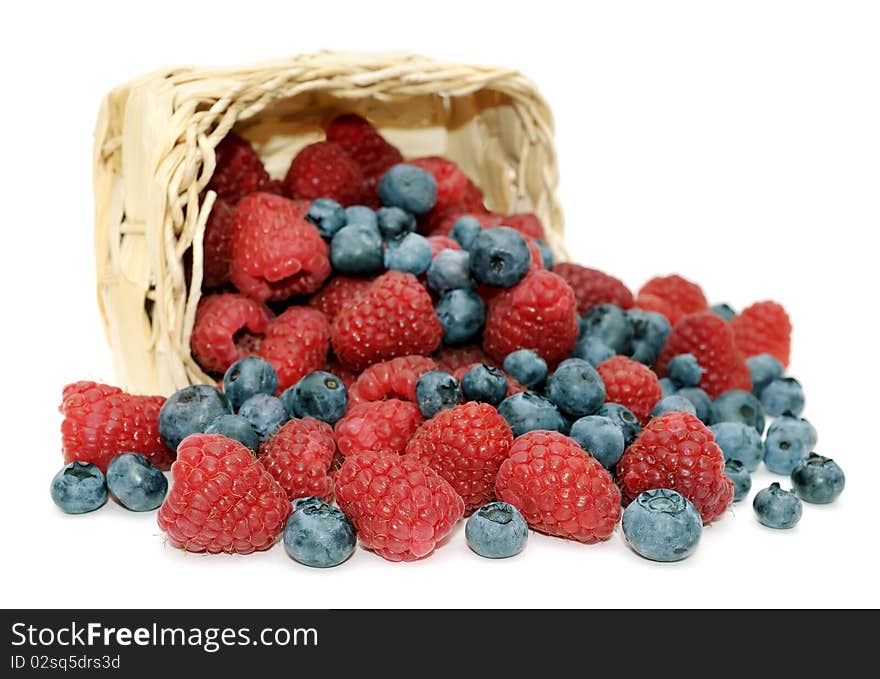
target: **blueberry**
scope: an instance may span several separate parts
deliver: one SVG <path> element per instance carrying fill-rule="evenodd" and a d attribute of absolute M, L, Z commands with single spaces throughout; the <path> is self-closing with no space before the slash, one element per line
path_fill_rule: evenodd
<path fill-rule="evenodd" d="M 515 394 L 505 399 L 498 407 L 498 411 L 507 421 L 515 437 L 534 430 L 544 430 L 565 431 L 568 425 L 554 403 L 536 393 L 528 391 Z"/>
<path fill-rule="evenodd" d="M 806 460 L 801 461 L 791 473 L 791 478 L 793 489 L 801 499 L 807 502 L 817 504 L 826 504 L 834 501 L 842 492 L 845 486 L 845 475 L 839 465 L 833 460 L 812 452 Z"/>
<path fill-rule="evenodd" d="M 747 358 L 746 361 L 750 373 L 752 385 L 752 391 L 756 396 L 760 396 L 762 390 L 774 380 L 782 377 L 784 373 L 784 366 L 776 358 L 769 354 L 764 353 Z"/>
<path fill-rule="evenodd" d="M 464 250 L 470 250 L 476 238 L 483 229 L 482 225 L 477 218 L 471 215 L 465 215 L 456 220 L 449 234 L 451 239 L 459 243 Z"/>
<path fill-rule="evenodd" d="M 482 330 L 486 317 L 486 306 L 482 299 L 472 290 L 456 289 L 445 293 L 438 301 L 435 307 L 436 312 L 444 331 L 443 342 L 451 345 L 464 343 L 474 339 Z"/>
<path fill-rule="evenodd" d="M 305 497 L 294 499 L 291 503 L 293 512 L 308 506 L 315 507 L 320 507 L 327 504 L 323 498 L 312 496 L 310 497 Z"/>
<path fill-rule="evenodd" d="M 51 483 L 50 490 L 51 497 L 57 506 L 65 512 L 71 514 L 80 514 L 93 511 L 101 507 L 106 502 L 107 492 L 104 475 L 99 468 L 88 462 L 74 461 L 66 465 L 56 474 Z"/>
<path fill-rule="evenodd" d="M 668 376 L 680 387 L 693 387 L 698 385 L 704 371 L 700 366 L 696 358 L 693 354 L 687 353 L 673 357 L 668 364 L 667 371 Z"/>
<path fill-rule="evenodd" d="M 744 465 L 739 460 L 731 459 L 726 462 L 724 469 L 726 475 L 734 483 L 734 491 L 733 502 L 739 502 L 747 496 L 751 488 L 752 482 L 750 474 Z"/>
<path fill-rule="evenodd" d="M 588 453 L 596 459 L 605 467 L 610 469 L 620 460 L 625 449 L 625 443 L 623 431 L 610 418 L 596 415 L 591 415 L 577 420 L 572 424 L 569 435 L 573 439 Z"/>
<path fill-rule="evenodd" d="M 263 394 L 257 394 L 246 401 L 239 410 L 239 414 L 250 422 L 262 443 L 276 433 L 281 426 L 291 418 L 280 398 Z"/>
<path fill-rule="evenodd" d="M 663 398 L 667 397 L 672 396 L 676 394 L 678 390 L 677 386 L 670 377 L 664 377 L 659 380 L 660 385 L 662 390 Z"/>
<path fill-rule="evenodd" d="M 530 389 L 538 386 L 547 378 L 548 368 L 546 361 L 534 351 L 527 349 L 519 349 L 507 355 L 503 361 L 503 370 L 514 379 L 524 386 Z"/>
<path fill-rule="evenodd" d="M 164 474 L 150 463 L 145 456 L 135 453 L 121 453 L 113 458 L 108 465 L 106 483 L 108 490 L 121 505 L 132 511 L 148 511 L 158 508 L 162 503 L 168 490 L 168 481 Z"/>
<path fill-rule="evenodd" d="M 761 437 L 752 426 L 739 422 L 721 422 L 710 426 L 717 444 L 722 450 L 725 460 L 736 460 L 742 463 L 748 472 L 752 472 L 757 469 L 764 455 L 764 449 Z"/>
<path fill-rule="evenodd" d="M 391 167 L 381 178 L 378 185 L 378 195 L 383 205 L 388 206 L 395 206 L 417 215 L 426 213 L 435 205 L 437 197 L 437 187 L 433 176 L 425 170 L 419 167 L 404 163 L 400 163 Z"/>
<path fill-rule="evenodd" d="M 290 416 L 299 418 L 310 417 L 326 422 L 332 426 L 344 415 L 348 407 L 349 401 L 346 388 L 342 380 L 329 372 L 315 371 L 303 377 L 293 386 L 284 391 L 280 398 Z"/>
<path fill-rule="evenodd" d="M 375 213 L 376 225 L 382 237 L 386 239 L 390 239 L 416 230 L 417 224 L 415 216 L 408 212 L 397 207 L 385 207 L 380 209 Z"/>
<path fill-rule="evenodd" d="M 626 313 L 618 306 L 611 304 L 599 304 L 588 311 L 584 318 L 584 337 L 596 337 L 618 354 L 624 353 L 628 350 L 632 336 L 633 328 Z"/>
<path fill-rule="evenodd" d="M 770 471 L 778 474 L 789 475 L 798 464 L 807 457 L 815 444 L 815 429 L 805 420 L 789 417 L 780 417 L 775 420 L 768 429 L 764 445 L 764 463 Z"/>
<path fill-rule="evenodd" d="M 502 226 L 485 229 L 480 232 L 474 241 L 471 250 L 471 272 L 474 278 L 481 283 L 494 287 L 509 288 L 515 285 L 524 278 L 529 269 L 531 257 L 529 248 L 522 234 L 509 227 Z"/>
<path fill-rule="evenodd" d="M 675 394 L 691 401 L 695 408 L 697 417 L 703 422 L 707 424 L 710 422 L 711 412 L 711 400 L 707 393 L 702 389 L 698 387 L 687 387 L 678 390 Z"/>
<path fill-rule="evenodd" d="M 294 510 L 286 522 L 283 533 L 283 540 L 286 551 L 296 561 L 309 567 L 326 568 L 336 566 L 347 560 L 354 551 L 356 544 L 356 531 L 351 522 L 341 510 L 324 502 L 318 498 L 306 498 L 304 502 L 294 505 Z"/>
<path fill-rule="evenodd" d="M 363 224 L 370 227 L 378 228 L 377 214 L 372 208 L 362 205 L 356 205 L 345 208 L 346 221 L 346 225 L 355 224 Z"/>
<path fill-rule="evenodd" d="M 542 259 L 542 265 L 544 269 L 551 270 L 554 262 L 554 257 L 551 249 L 548 243 L 541 239 L 536 238 L 532 239 L 540 251 Z"/>
<path fill-rule="evenodd" d="M 642 492 L 624 511 L 622 519 L 622 529 L 627 542 L 635 552 L 644 557 L 655 561 L 668 562 L 679 561 L 691 555 L 699 542 L 702 530 L 702 518 L 692 503 L 678 492 L 667 489 L 655 489 Z"/>
<path fill-rule="evenodd" d="M 652 411 L 652 417 L 657 417 L 666 413 L 673 412 L 687 412 L 696 416 L 696 409 L 693 403 L 688 399 L 674 393 L 673 395 L 665 396 L 659 401 L 655 405 Z"/>
<path fill-rule="evenodd" d="M 377 228 L 364 224 L 356 223 L 342 228 L 333 236 L 330 246 L 330 258 L 334 269 L 340 273 L 357 274 L 370 274 L 382 271 L 384 262 L 381 236 Z"/>
<path fill-rule="evenodd" d="M 256 394 L 274 395 L 278 388 L 278 376 L 273 366 L 263 359 L 258 357 L 249 356 L 236 361 L 227 369 L 223 379 L 223 391 L 233 411 L 237 411 L 244 402 Z"/>
<path fill-rule="evenodd" d="M 460 289 L 471 289 L 473 285 L 470 273 L 470 255 L 465 251 L 445 249 L 437 254 L 431 262 L 427 271 L 427 282 L 430 289 L 437 294 L 441 295 L 451 290 Z"/>
<path fill-rule="evenodd" d="M 716 397 L 711 406 L 711 414 L 710 419 L 712 424 L 723 422 L 741 422 L 754 428 L 759 434 L 763 434 L 765 425 L 764 409 L 761 403 L 752 393 L 742 390 L 729 390 Z"/>
<path fill-rule="evenodd" d="M 669 322 L 663 315 L 655 312 L 634 308 L 626 312 L 632 327 L 632 334 L 629 352 L 631 358 L 649 366 L 654 364 L 671 330 Z"/>
<path fill-rule="evenodd" d="M 812 452 L 818 441 L 818 434 L 814 426 L 807 419 L 785 416 L 775 418 L 775 419 L 768 429 L 768 436 L 771 430 L 775 432 L 781 429 L 785 429 L 791 432 L 797 432 L 801 438 L 805 441 L 807 449 Z"/>
<path fill-rule="evenodd" d="M 779 483 L 772 483 L 769 487 L 758 492 L 753 501 L 753 507 L 759 521 L 765 526 L 776 529 L 790 529 L 798 523 L 802 514 L 802 503 L 793 492 L 782 490 Z"/>
<path fill-rule="evenodd" d="M 346 212 L 338 202 L 328 198 L 319 198 L 312 202 L 305 219 L 315 225 L 321 236 L 325 238 L 330 238 L 338 231 L 346 225 L 347 221 Z"/>
<path fill-rule="evenodd" d="M 461 403 L 462 396 L 458 382 L 451 374 L 438 370 L 426 372 L 419 377 L 416 383 L 416 397 L 419 408 L 424 417 L 429 419 L 441 411 L 455 406 Z"/>
<path fill-rule="evenodd" d="M 728 303 L 721 303 L 712 306 L 710 310 L 726 321 L 731 321 L 736 316 L 736 312 Z"/>
<path fill-rule="evenodd" d="M 176 392 L 165 401 L 160 410 L 158 420 L 158 428 L 160 436 L 167 447 L 174 452 L 183 439 L 194 433 L 203 433 L 209 425 L 218 417 L 232 412 L 230 405 L 223 393 L 211 385 L 191 385 Z"/>
<path fill-rule="evenodd" d="M 803 388 L 795 378 L 782 378 L 771 381 L 761 392 L 760 398 L 768 414 L 775 417 L 784 416 L 799 417 L 804 409 L 805 399 Z"/>
<path fill-rule="evenodd" d="M 629 409 L 622 405 L 617 403 L 606 403 L 597 410 L 596 415 L 609 418 L 614 424 L 620 428 L 623 434 L 625 446 L 629 446 L 638 436 L 641 431 L 641 427 L 638 419 Z"/>
<path fill-rule="evenodd" d="M 205 434 L 217 434 L 241 443 L 255 453 L 259 451 L 259 439 L 253 427 L 248 420 L 239 415 L 227 414 L 218 417 L 206 428 Z"/>
<path fill-rule="evenodd" d="M 508 389 L 507 379 L 499 369 L 483 364 L 478 364 L 467 371 L 462 377 L 460 383 L 463 401 L 473 401 L 484 402 L 496 406 L 506 397 Z"/>
<path fill-rule="evenodd" d="M 572 357 L 585 360 L 595 367 L 606 360 L 613 357 L 615 354 L 614 350 L 607 346 L 600 338 L 593 336 L 585 336 L 578 339 L 572 352 Z"/>
<path fill-rule="evenodd" d="M 386 269 L 406 272 L 419 276 L 427 270 L 432 260 L 432 251 L 430 243 L 424 236 L 414 233 L 408 233 L 405 235 L 388 241 L 384 253 L 384 262 Z"/>
<path fill-rule="evenodd" d="M 605 402 L 606 394 L 604 382 L 594 367 L 583 359 L 571 358 L 560 363 L 555 372 L 549 377 L 545 394 L 558 408 L 564 415 L 574 418 L 578 418 L 593 414 Z"/>
<path fill-rule="evenodd" d="M 505 502 L 496 501 L 483 506 L 471 515 L 466 522 L 465 533 L 467 544 L 475 553 L 487 558 L 509 558 L 519 553 L 525 548 L 528 537 L 528 525 L 517 508 Z"/>

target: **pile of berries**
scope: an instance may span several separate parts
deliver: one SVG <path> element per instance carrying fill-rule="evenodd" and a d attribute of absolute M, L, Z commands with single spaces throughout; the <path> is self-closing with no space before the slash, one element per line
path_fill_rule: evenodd
<path fill-rule="evenodd" d="M 280 535 L 291 558 L 313 567 L 335 566 L 348 558 L 358 542 L 392 562 L 426 558 L 466 515 L 466 540 L 475 553 L 492 558 L 512 557 L 526 546 L 529 529 L 589 544 L 610 539 L 621 520 L 623 536 L 636 553 L 657 561 L 681 560 L 695 551 L 703 527 L 750 493 L 752 473 L 762 461 L 770 472 L 791 476 L 792 493 L 775 484 L 755 495 L 754 509 L 761 524 L 790 529 L 802 516 L 802 502 L 831 503 L 843 490 L 844 476 L 836 462 L 815 454 L 816 430 L 803 417 L 804 389 L 787 373 L 792 326 L 781 304 L 761 301 L 736 314 L 726 303 L 711 308 L 700 286 L 677 275 L 654 277 L 634 294 L 616 277 L 572 263 L 554 263 L 540 221 L 532 214 L 500 215 L 485 208 L 481 191 L 453 161 L 432 157 L 407 160 L 366 119 L 344 114 L 325 125 L 326 138 L 298 152 L 282 182 L 270 179 L 253 147 L 233 134 L 220 144 L 210 187 L 218 195 L 204 234 L 203 294 L 191 336 L 192 355 L 217 384 L 188 386 L 167 398 L 129 395 L 106 385 L 82 382 L 65 387 L 61 409 L 65 466 L 52 483 L 52 497 L 68 513 L 96 510 L 110 494 L 133 511 L 159 508 L 158 523 L 172 544 L 188 551 L 245 553 L 270 548 Z M 170 490 L 162 471 L 171 468 Z"/>

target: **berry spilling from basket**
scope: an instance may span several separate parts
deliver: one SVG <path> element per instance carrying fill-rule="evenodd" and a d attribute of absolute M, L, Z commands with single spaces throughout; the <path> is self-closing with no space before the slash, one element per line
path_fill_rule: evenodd
<path fill-rule="evenodd" d="M 110 495 L 130 511 L 158 510 L 158 522 L 172 545 L 193 552 L 249 553 L 274 546 L 280 536 L 293 560 L 312 567 L 337 566 L 360 544 L 392 562 L 424 558 L 445 542 L 457 523 L 468 515 L 464 539 L 475 553 L 490 558 L 510 557 L 525 549 L 529 529 L 587 544 L 610 539 L 618 526 L 632 551 L 655 561 L 678 561 L 695 552 L 704 526 L 749 495 L 756 469 L 790 476 L 793 492 L 774 484 L 754 495 L 755 516 L 765 527 L 790 528 L 799 521 L 804 503 L 832 503 L 844 489 L 844 474 L 834 461 L 816 454 L 817 431 L 803 418 L 803 386 L 787 374 L 792 326 L 782 305 L 766 300 L 737 313 L 727 303 L 711 307 L 701 287 L 678 275 L 653 277 L 634 294 L 620 279 L 571 262 L 554 263 L 543 226 L 534 214 L 498 214 L 485 207 L 483 193 L 456 163 L 436 156 L 408 160 L 367 121 L 349 113 L 327 123 L 326 138 L 299 150 L 282 182 L 271 179 L 250 143 L 232 134 L 216 149 L 216 167 L 209 186 L 217 198 L 204 230 L 204 265 L 194 270 L 203 290 L 191 335 L 192 356 L 215 383 L 187 386 L 167 398 L 131 395 L 107 385 L 79 381 L 64 388 L 61 408 L 64 467 L 52 481 L 51 498 L 68 514 L 98 510 Z"/>

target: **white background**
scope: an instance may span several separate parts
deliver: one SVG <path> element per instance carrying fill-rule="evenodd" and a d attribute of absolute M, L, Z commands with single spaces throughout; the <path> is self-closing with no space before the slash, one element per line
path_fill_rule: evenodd
<path fill-rule="evenodd" d="M 2 606 L 238 606 L 242 607 L 555 606 L 877 606 L 878 355 L 877 250 L 880 170 L 880 29 L 875 4 L 846 2 L 459 2 L 218 2 L 190 4 L 152 0 L 144 3 L 13 3 L 4 10 L 1 45 L 4 78 L 0 156 L 3 312 L 3 507 Z M 360 50 L 405 49 L 442 59 L 515 66 L 536 81 L 555 112 L 568 245 L 575 259 L 618 275 L 635 289 L 652 275 L 679 272 L 701 282 L 711 299 L 740 306 L 770 297 L 785 303 L 795 324 L 792 372 L 807 388 L 807 415 L 820 430 L 819 450 L 841 462 L 849 481 L 841 501 L 827 508 L 807 505 L 798 528 L 778 533 L 757 525 L 748 499 L 708 529 L 693 559 L 666 566 L 641 560 L 624 546 L 619 532 L 606 544 L 587 546 L 533 534 L 523 555 L 501 563 L 480 559 L 466 548 L 461 529 L 431 558 L 415 564 L 391 564 L 362 549 L 343 567 L 326 571 L 305 569 L 288 559 L 281 547 L 243 558 L 188 555 L 165 545 L 152 514 L 132 514 L 111 503 L 95 514 L 69 518 L 49 501 L 48 482 L 61 465 L 58 406 L 62 384 L 79 379 L 114 380 L 97 310 L 92 249 L 91 135 L 100 99 L 112 86 L 165 64 L 226 64 L 267 59 L 322 48 Z M 753 479 L 758 489 L 772 480 L 762 472 Z"/>

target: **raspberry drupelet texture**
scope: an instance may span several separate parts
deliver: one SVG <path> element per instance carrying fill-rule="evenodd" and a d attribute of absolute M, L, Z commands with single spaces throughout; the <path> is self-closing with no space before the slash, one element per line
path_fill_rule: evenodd
<path fill-rule="evenodd" d="M 292 500 L 304 497 L 320 497 L 329 501 L 333 494 L 333 482 L 329 472 L 336 449 L 332 428 L 328 424 L 309 417 L 300 419 L 291 419 L 278 430 L 275 434 L 260 446 L 259 459 L 263 466 L 287 493 L 288 499 Z"/>
<path fill-rule="evenodd" d="M 621 515 L 620 492 L 608 471 L 573 440 L 558 432 L 536 430 L 515 438 L 507 459 L 501 464 L 496 480 L 496 494 L 499 499 L 518 508 L 532 529 L 545 533 L 589 544 L 609 539 Z"/>
<path fill-rule="evenodd" d="M 346 415 L 335 424 L 335 435 L 338 448 L 341 454 L 346 457 L 369 451 L 384 451 L 402 455 L 409 440 L 424 420 L 417 403 L 395 399 L 365 402 L 351 407 Z"/>
<path fill-rule="evenodd" d="M 347 458 L 336 476 L 336 495 L 339 506 L 355 525 L 362 544 L 389 561 L 411 561 L 428 556 L 464 515 L 464 503 L 452 486 L 433 470 L 413 457 L 371 451 Z"/>
<path fill-rule="evenodd" d="M 772 355 L 786 367 L 789 363 L 792 326 L 787 313 L 782 305 L 772 301 L 757 302 L 745 309 L 731 321 L 735 342 L 740 351 L 747 358 L 764 353 Z"/>
<path fill-rule="evenodd" d="M 321 311 L 331 322 L 344 306 L 354 300 L 362 293 L 369 288 L 373 278 L 366 278 L 342 276 L 336 276 L 329 279 L 320 290 L 309 299 L 308 305 Z"/>
<path fill-rule="evenodd" d="M 218 198 L 213 205 L 205 227 L 203 242 L 203 270 L 202 287 L 208 289 L 222 286 L 229 282 L 232 256 L 232 243 L 234 223 L 235 208 L 233 204 L 225 200 Z"/>
<path fill-rule="evenodd" d="M 559 276 L 549 271 L 541 269 L 531 271 L 515 286 L 496 295 L 489 303 L 483 341 L 483 349 L 495 362 L 501 362 L 510 353 L 519 349 L 530 349 L 536 351 L 549 363 L 555 363 L 567 357 L 575 345 L 578 330 L 575 295 L 570 286 Z"/>
<path fill-rule="evenodd" d="M 447 236 L 433 235 L 427 238 L 427 240 L 431 246 L 432 259 L 438 255 L 441 251 L 446 249 L 457 250 L 462 250 L 461 245 Z"/>
<path fill-rule="evenodd" d="M 264 189 L 271 181 L 260 159 L 249 142 L 231 132 L 214 148 L 216 165 L 207 188 L 216 192 L 220 198 L 233 204 L 246 195 Z"/>
<path fill-rule="evenodd" d="M 230 276 L 233 284 L 244 294 L 259 301 L 283 301 L 294 295 L 309 294 L 318 290 L 331 271 L 327 245 L 315 227 L 304 218 L 308 207 L 280 196 L 261 192 L 247 195 L 236 205 L 232 245 Z"/>
<path fill-rule="evenodd" d="M 471 402 L 442 411 L 419 427 L 406 446 L 406 455 L 414 457 L 430 467 L 451 484 L 464 501 L 467 514 L 490 501 L 494 496 L 495 479 L 501 463 L 506 459 L 513 440 L 513 435 L 509 425 L 493 406 L 484 403 Z"/>
<path fill-rule="evenodd" d="M 434 178 L 437 189 L 437 197 L 434 207 L 421 218 L 420 231 L 431 232 L 452 213 L 472 211 L 484 212 L 482 192 L 455 162 L 435 156 L 414 159 L 407 162 L 428 172 Z"/>
<path fill-rule="evenodd" d="M 61 425 L 63 455 L 65 463 L 80 461 L 93 464 L 105 472 L 111 459 L 122 452 L 132 452 L 144 455 L 157 469 L 168 470 L 174 458 L 174 453 L 164 445 L 158 431 L 158 414 L 166 398 L 158 396 L 140 396 L 128 394 L 119 388 L 89 381 L 81 381 L 64 386 L 62 397 L 62 402 L 59 409 L 64 418 Z"/>
<path fill-rule="evenodd" d="M 485 353 L 480 346 L 474 345 L 466 345 L 459 347 L 443 347 L 436 352 L 433 356 L 440 368 L 448 372 L 453 373 L 462 367 L 467 366 L 469 367 L 477 363 L 484 363 L 493 367 L 497 362 L 491 360 Z"/>
<path fill-rule="evenodd" d="M 171 489 L 158 512 L 158 524 L 175 547 L 195 552 L 246 554 L 271 547 L 280 533 L 291 510 L 291 505 L 284 490 L 243 444 L 219 435 L 193 434 L 182 441 L 178 449 L 177 458 L 171 469 L 172 479 Z"/>
<path fill-rule="evenodd" d="M 271 323 L 259 348 L 259 355 L 270 363 L 276 370 L 279 380 L 279 393 L 291 386 L 308 373 L 321 369 L 325 364 L 328 352 L 330 334 L 328 321 L 320 311 L 307 307 L 289 307 Z"/>
<path fill-rule="evenodd" d="M 677 491 L 691 501 L 700 513 L 705 525 L 722 514 L 733 501 L 733 484 L 724 471 L 724 457 L 721 448 L 716 444 L 713 433 L 694 415 L 684 412 L 669 412 L 652 419 L 625 452 L 616 469 L 616 475 L 625 501 L 630 502 L 645 490 L 663 488 Z"/>
<path fill-rule="evenodd" d="M 352 406 L 365 402 L 396 398 L 416 402 L 415 388 L 418 378 L 425 373 L 440 368 L 434 360 L 424 356 L 414 355 L 400 357 L 372 365 L 363 371 L 357 378 L 349 391 L 349 401 Z"/>
<path fill-rule="evenodd" d="M 643 424 L 648 420 L 654 407 L 663 397 L 662 387 L 657 376 L 651 369 L 639 362 L 624 356 L 615 356 L 601 363 L 597 369 L 606 387 L 606 403 L 617 403 L 629 409 Z"/>
<path fill-rule="evenodd" d="M 595 269 L 568 262 L 561 262 L 553 265 L 553 272 L 561 276 L 572 288 L 577 300 L 578 312 L 582 315 L 586 314 L 592 308 L 601 304 L 613 304 L 623 309 L 630 309 L 633 305 L 633 296 L 629 289 L 618 279 Z"/>
<path fill-rule="evenodd" d="M 340 144 L 330 141 L 319 141 L 304 147 L 294 158 L 284 180 L 284 184 L 288 194 L 296 198 L 311 200 L 322 198 L 331 198 L 343 206 L 355 205 L 361 197 L 364 183 L 364 175 L 356 162 L 348 156 Z"/>
<path fill-rule="evenodd" d="M 642 286 L 638 294 L 648 294 L 657 296 L 669 303 L 679 314 L 684 315 L 706 311 L 709 307 L 708 302 L 700 286 L 676 274 L 652 278 Z"/>
<path fill-rule="evenodd" d="M 650 311 L 658 313 L 662 315 L 669 321 L 670 325 L 674 325 L 680 320 L 683 315 L 681 311 L 663 298 L 653 294 L 645 293 L 640 293 L 634 303 L 635 307 L 644 311 Z"/>
<path fill-rule="evenodd" d="M 193 355 L 205 371 L 222 373 L 237 360 L 254 353 L 273 321 L 273 314 L 265 305 L 239 294 L 231 293 L 222 293 L 203 297 L 199 303 L 190 340 Z"/>
<path fill-rule="evenodd" d="M 374 363 L 410 354 L 429 355 L 439 346 L 443 333 L 443 328 L 435 312 L 430 295 L 413 274 L 391 271 L 380 276 L 355 300 L 339 311 L 331 326 L 331 341 L 334 353 L 343 365 L 354 370 L 362 370 Z"/>

